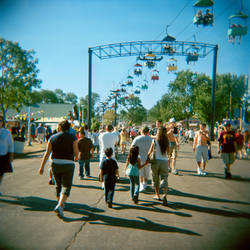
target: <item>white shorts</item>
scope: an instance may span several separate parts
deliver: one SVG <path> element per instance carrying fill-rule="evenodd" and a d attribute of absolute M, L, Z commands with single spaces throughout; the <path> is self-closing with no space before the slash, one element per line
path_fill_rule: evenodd
<path fill-rule="evenodd" d="M 147 179 L 149 179 L 150 171 L 150 166 L 148 163 L 146 166 L 139 170 L 139 176 L 141 176 Z"/>
<path fill-rule="evenodd" d="M 198 145 L 196 148 L 196 160 L 197 162 L 201 162 L 201 158 L 203 161 L 204 162 L 208 162 L 208 146 Z"/>

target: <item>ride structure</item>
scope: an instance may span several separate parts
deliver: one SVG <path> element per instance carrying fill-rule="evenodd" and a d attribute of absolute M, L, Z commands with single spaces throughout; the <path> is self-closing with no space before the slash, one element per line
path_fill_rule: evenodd
<path fill-rule="evenodd" d="M 210 133 L 212 141 L 214 137 L 213 130 L 214 132 L 215 105 L 215 99 L 216 79 L 217 61 L 218 45 L 203 43 L 199 42 L 177 41 L 135 41 L 133 42 L 129 42 L 110 44 L 93 47 L 88 48 L 89 59 L 88 68 L 88 126 L 91 127 L 91 110 L 92 82 L 92 60 L 93 55 L 102 60 L 105 59 L 109 59 L 121 57 L 125 57 L 134 56 L 139 59 L 145 60 L 145 62 L 150 61 L 154 62 L 159 61 L 168 56 L 165 50 L 166 45 L 170 45 L 174 49 L 173 54 L 175 56 L 184 56 L 185 58 L 189 55 L 188 52 L 191 47 L 195 46 L 199 51 L 197 58 L 204 58 L 208 55 L 213 52 L 212 75 L 212 115 Z"/>

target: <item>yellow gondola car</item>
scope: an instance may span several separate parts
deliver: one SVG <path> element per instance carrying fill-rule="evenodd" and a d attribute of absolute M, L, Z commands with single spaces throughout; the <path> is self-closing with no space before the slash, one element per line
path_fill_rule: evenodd
<path fill-rule="evenodd" d="M 168 61 L 167 69 L 168 73 L 177 71 L 178 67 L 177 66 L 177 60 L 174 58 L 170 58 Z"/>

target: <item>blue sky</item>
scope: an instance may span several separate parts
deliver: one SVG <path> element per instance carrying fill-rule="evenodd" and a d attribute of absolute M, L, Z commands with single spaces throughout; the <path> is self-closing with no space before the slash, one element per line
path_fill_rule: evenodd
<path fill-rule="evenodd" d="M 52 90 L 59 88 L 66 92 L 73 92 L 79 97 L 85 97 L 88 92 L 88 47 L 92 47 L 106 44 L 133 41 L 161 40 L 165 35 L 165 28 L 169 23 L 168 33 L 173 36 L 179 41 L 194 41 L 194 34 L 197 42 L 205 42 L 219 45 L 217 73 L 250 74 L 250 39 L 249 34 L 243 38 L 241 44 L 232 45 L 228 43 L 227 33 L 229 16 L 239 11 L 241 4 L 241 0 L 215 0 L 214 10 L 215 16 L 215 22 L 214 27 L 198 28 L 191 23 L 194 14 L 193 1 L 189 0 L 125 0 L 11 0 L 0 0 L 0 37 L 17 42 L 25 49 L 34 49 L 39 62 L 38 67 L 40 71 L 39 76 L 43 82 L 41 88 Z M 111 89 L 119 88 L 119 83 L 125 80 L 128 74 L 132 74 L 133 66 L 136 62 L 136 57 L 119 58 L 103 60 L 93 57 L 93 91 L 99 94 L 102 101 L 108 96 Z M 168 83 L 174 79 L 174 74 L 168 74 L 166 70 L 167 58 L 164 58 L 158 65 L 160 79 L 156 84 L 149 83 L 149 89 L 141 94 L 140 97 L 145 108 L 150 109 L 167 91 Z M 185 58 L 177 57 L 179 70 L 191 70 L 211 76 L 212 68 L 212 53 L 204 59 L 200 59 L 196 65 L 186 65 Z M 250 0 L 243 0 L 244 12 L 249 15 Z M 180 15 L 177 14 L 186 6 Z M 151 73 L 147 71 L 148 77 Z"/>

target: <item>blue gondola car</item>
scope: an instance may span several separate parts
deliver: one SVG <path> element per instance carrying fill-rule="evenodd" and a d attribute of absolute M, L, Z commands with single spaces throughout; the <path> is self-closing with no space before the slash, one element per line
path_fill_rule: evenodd
<path fill-rule="evenodd" d="M 193 23 L 198 26 L 201 25 L 205 26 L 212 25 L 213 25 L 214 21 L 214 16 L 213 9 L 214 1 L 210 0 L 200 0 L 196 2 L 195 2 L 194 6 L 195 12 L 195 14 L 193 18 Z"/>
<path fill-rule="evenodd" d="M 233 43 L 234 44 L 236 36 L 238 39 L 239 44 L 241 41 L 241 37 L 246 35 L 248 33 L 247 20 L 248 16 L 244 14 L 241 12 L 238 13 L 229 17 L 229 25 L 228 32 L 229 42 Z"/>

